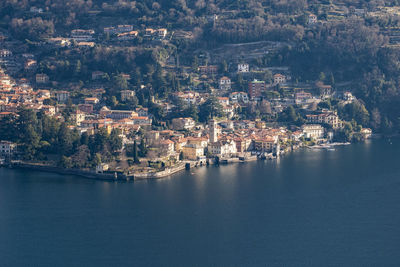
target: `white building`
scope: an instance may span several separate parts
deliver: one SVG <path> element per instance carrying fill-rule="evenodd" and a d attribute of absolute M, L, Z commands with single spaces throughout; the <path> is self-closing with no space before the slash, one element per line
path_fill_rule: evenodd
<path fill-rule="evenodd" d="M 231 79 L 227 77 L 222 77 L 219 81 L 219 89 L 222 90 L 231 90 Z"/>
<path fill-rule="evenodd" d="M 45 74 L 36 74 L 36 83 L 40 84 L 44 84 L 49 82 L 49 76 Z"/>
<path fill-rule="evenodd" d="M 208 152 L 214 156 L 223 157 L 230 157 L 235 154 L 237 153 L 237 149 L 236 144 L 233 140 L 223 140 L 212 143 L 211 142 L 208 146 Z"/>
<path fill-rule="evenodd" d="M 245 92 L 232 92 L 229 97 L 232 104 L 233 103 L 239 103 L 237 102 L 247 103 L 249 102 L 249 98 L 247 93 Z"/>
<path fill-rule="evenodd" d="M 356 99 L 352 94 L 351 92 L 347 91 L 343 93 L 343 100 L 350 102 L 352 102 Z"/>
<path fill-rule="evenodd" d="M 121 33 L 133 31 L 133 25 L 118 25 L 116 29 L 117 34 L 118 33 Z"/>
<path fill-rule="evenodd" d="M 188 117 L 189 118 L 174 118 L 172 121 L 172 125 L 174 130 L 190 130 L 194 128 L 195 126 L 195 122 L 192 118 Z"/>
<path fill-rule="evenodd" d="M 320 125 L 313 124 L 309 124 L 307 125 L 303 125 L 302 127 L 303 133 L 305 138 L 308 138 L 317 140 L 323 138 L 324 134 L 324 128 Z"/>
<path fill-rule="evenodd" d="M 109 169 L 109 165 L 105 163 L 102 163 L 96 166 L 96 173 L 102 173 L 108 170 Z"/>
<path fill-rule="evenodd" d="M 317 16 L 314 14 L 310 14 L 308 20 L 308 24 L 315 24 L 317 21 Z"/>
<path fill-rule="evenodd" d="M 55 92 L 55 96 L 57 100 L 57 101 L 62 103 L 67 101 L 69 99 L 70 95 L 71 94 L 67 91 L 57 91 Z"/>
<path fill-rule="evenodd" d="M 167 29 L 163 28 L 159 29 L 158 28 L 157 33 L 159 38 L 164 39 L 166 37 L 167 33 Z"/>
<path fill-rule="evenodd" d="M 71 31 L 71 35 L 72 39 L 73 39 L 77 42 L 86 42 L 91 41 L 93 40 L 94 30 L 86 30 L 80 29 L 76 29 Z"/>
<path fill-rule="evenodd" d="M 286 76 L 281 74 L 276 74 L 272 77 L 274 77 L 274 84 L 278 84 L 285 83 L 286 81 Z"/>
<path fill-rule="evenodd" d="M 8 157 L 12 156 L 15 152 L 16 150 L 16 144 L 13 143 L 8 141 L 0 141 L 0 155 L 3 157 Z"/>
<path fill-rule="evenodd" d="M 121 96 L 121 101 L 125 101 L 133 99 L 135 96 L 135 91 L 129 90 L 123 90 L 120 92 Z"/>
<path fill-rule="evenodd" d="M 12 56 L 13 55 L 11 51 L 7 49 L 1 49 L 0 52 L 0 58 L 7 58 Z"/>
<path fill-rule="evenodd" d="M 249 71 L 249 64 L 238 64 L 238 73 L 248 73 Z"/>

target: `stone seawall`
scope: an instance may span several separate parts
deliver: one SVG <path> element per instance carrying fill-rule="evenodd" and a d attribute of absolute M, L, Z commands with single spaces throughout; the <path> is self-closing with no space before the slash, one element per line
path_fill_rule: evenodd
<path fill-rule="evenodd" d="M 169 168 L 163 171 L 158 172 L 140 173 L 136 173 L 133 175 L 135 180 L 142 179 L 156 179 L 166 177 L 170 175 L 174 174 L 180 171 L 185 170 L 185 164 L 183 164 L 174 168 Z"/>
<path fill-rule="evenodd" d="M 73 175 L 87 178 L 91 179 L 106 180 L 125 180 L 125 177 L 117 177 L 116 179 L 114 174 L 106 173 L 97 173 L 93 171 L 89 171 L 76 169 L 65 169 L 53 166 L 41 165 L 37 164 L 21 163 L 17 163 L 19 164 L 15 164 L 11 165 L 11 168 L 23 169 L 28 170 L 35 170 L 44 172 L 48 172 L 60 174 L 65 175 Z"/>

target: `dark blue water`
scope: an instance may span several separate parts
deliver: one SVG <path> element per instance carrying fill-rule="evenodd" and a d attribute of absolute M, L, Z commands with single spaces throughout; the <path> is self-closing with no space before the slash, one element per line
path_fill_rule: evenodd
<path fill-rule="evenodd" d="M 125 183 L 102 182 L 45 173 L 0 169 L 0 266 L 131 266 L 152 265 L 185 266 L 226 265 L 315 266 L 338 265 L 355 266 L 400 266 L 400 140 L 391 140 L 379 140 L 340 148 L 335 151 L 297 151 L 277 161 L 268 161 L 197 169 L 192 176 L 189 171 L 166 179 Z"/>

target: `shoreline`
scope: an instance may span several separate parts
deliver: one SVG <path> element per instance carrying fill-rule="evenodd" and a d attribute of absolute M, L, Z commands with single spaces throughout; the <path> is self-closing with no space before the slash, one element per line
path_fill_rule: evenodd
<path fill-rule="evenodd" d="M 3 167 L 10 169 L 32 170 L 42 172 L 53 173 L 61 175 L 71 175 L 87 179 L 107 181 L 117 181 L 127 180 L 122 177 L 114 174 L 108 173 L 97 173 L 93 171 L 82 170 L 78 169 L 65 169 L 54 166 L 46 165 L 35 164 L 25 163 L 19 163 L 16 164 L 3 165 Z"/>
<path fill-rule="evenodd" d="M 76 169 L 65 169 L 54 166 L 22 162 L 7 165 L 7 164 L 0 165 L 6 168 L 13 169 L 18 169 L 39 171 L 43 172 L 60 174 L 61 175 L 71 175 L 87 179 L 106 181 L 135 181 L 151 179 L 159 179 L 166 178 L 185 170 L 191 170 L 200 167 L 212 165 L 226 165 L 234 163 L 243 163 L 261 160 L 272 160 L 281 156 L 258 157 L 257 154 L 253 154 L 247 157 L 240 157 L 221 159 L 217 163 L 214 158 L 210 158 L 204 161 L 185 161 L 178 165 L 158 172 L 140 173 L 127 174 L 114 172 L 102 173 L 96 173 L 95 171 Z M 280 153 L 282 156 L 290 152 L 293 152 L 302 148 L 313 150 L 320 150 L 324 149 L 329 150 L 333 149 L 337 146 L 346 146 L 352 144 L 348 142 L 344 143 L 337 143 L 316 145 L 312 146 L 300 146 L 290 147 Z M 268 155 L 273 153 L 269 153 Z"/>

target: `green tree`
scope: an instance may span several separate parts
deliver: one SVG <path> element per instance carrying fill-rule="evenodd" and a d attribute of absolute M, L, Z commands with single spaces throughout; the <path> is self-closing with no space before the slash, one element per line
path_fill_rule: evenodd
<path fill-rule="evenodd" d="M 200 104 L 199 115 L 199 121 L 204 122 L 214 117 L 221 117 L 224 115 L 222 106 L 219 102 L 217 98 L 213 96 L 210 96 L 201 106 Z"/>
<path fill-rule="evenodd" d="M 140 164 L 139 156 L 138 153 L 138 149 L 137 144 L 135 139 L 133 147 L 133 153 L 134 163 L 136 164 Z"/>
<path fill-rule="evenodd" d="M 139 146 L 139 150 L 138 153 L 140 157 L 146 157 L 148 150 L 146 145 L 144 139 L 142 139 Z"/>
<path fill-rule="evenodd" d="M 122 149 L 122 139 L 120 136 L 120 131 L 117 129 L 113 129 L 109 137 L 109 144 L 112 152 L 118 151 L 118 150 Z"/>

